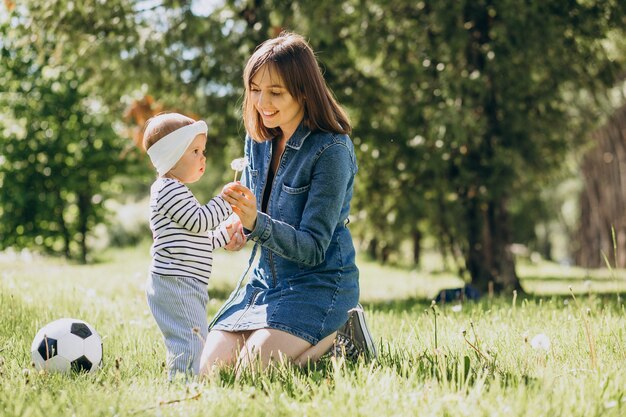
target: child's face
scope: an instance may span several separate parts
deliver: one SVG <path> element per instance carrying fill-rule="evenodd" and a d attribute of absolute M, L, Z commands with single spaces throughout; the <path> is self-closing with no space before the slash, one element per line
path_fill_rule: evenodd
<path fill-rule="evenodd" d="M 193 183 L 200 179 L 205 170 L 206 159 L 204 155 L 206 144 L 206 136 L 203 134 L 198 134 L 183 155 L 172 169 L 168 172 L 168 176 L 175 178 L 184 183 Z"/>
<path fill-rule="evenodd" d="M 280 127 L 287 139 L 296 129 L 302 119 L 304 112 L 304 108 L 289 92 L 280 76 L 275 71 L 271 71 L 269 67 L 265 65 L 252 77 L 250 85 L 249 96 L 255 108 L 260 115 L 264 125 L 268 128 Z"/>

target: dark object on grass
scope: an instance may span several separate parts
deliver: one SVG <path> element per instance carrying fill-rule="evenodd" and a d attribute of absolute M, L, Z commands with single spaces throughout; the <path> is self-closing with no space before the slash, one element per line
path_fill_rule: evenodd
<path fill-rule="evenodd" d="M 480 292 L 475 288 L 469 285 L 459 288 L 447 289 L 441 290 L 434 300 L 438 303 L 443 302 L 451 302 L 461 300 L 478 300 L 481 296 Z"/>

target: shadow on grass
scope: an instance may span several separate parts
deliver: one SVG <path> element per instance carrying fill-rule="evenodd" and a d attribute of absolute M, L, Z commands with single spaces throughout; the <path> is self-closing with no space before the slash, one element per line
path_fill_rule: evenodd
<path fill-rule="evenodd" d="M 595 282 L 607 283 L 616 282 L 622 282 L 626 281 L 626 278 L 622 276 L 613 277 L 607 276 L 594 276 L 590 275 L 586 276 L 560 276 L 552 275 L 538 276 L 531 275 L 527 276 L 520 277 L 521 282 L 528 281 L 562 281 L 570 283 L 577 283 L 586 281 Z"/>
<path fill-rule="evenodd" d="M 431 303 L 431 299 L 418 297 L 408 297 L 410 298 L 385 300 L 367 301 L 360 302 L 366 310 L 372 310 L 378 312 L 383 312 L 387 313 L 392 312 L 421 311 L 430 307 Z"/>
<path fill-rule="evenodd" d="M 432 299 L 424 297 L 409 297 L 402 299 L 379 300 L 369 301 L 366 300 L 361 302 L 365 310 L 384 313 L 401 312 L 422 312 L 430 308 L 432 303 Z M 620 292 L 593 292 L 589 293 L 576 293 L 575 295 L 579 304 L 586 304 L 590 302 L 619 310 L 626 301 L 626 293 Z M 524 302 L 533 305 L 549 304 L 564 307 L 575 304 L 571 294 L 544 294 L 524 293 L 517 296 L 516 304 L 519 308 Z M 477 306 L 487 311 L 494 306 L 506 307 L 512 305 L 513 299 L 512 295 L 502 294 L 491 298 L 484 296 L 477 300 L 463 300 L 462 304 Z M 460 300 L 454 300 L 454 301 L 442 303 L 437 303 L 438 308 L 442 308 L 452 306 L 458 304 Z"/>

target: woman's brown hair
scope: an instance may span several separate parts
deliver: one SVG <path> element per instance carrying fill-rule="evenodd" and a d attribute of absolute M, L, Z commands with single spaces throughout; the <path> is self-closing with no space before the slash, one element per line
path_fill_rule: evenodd
<path fill-rule="evenodd" d="M 260 69 L 267 65 L 269 70 L 277 72 L 285 84 L 286 88 L 296 101 L 304 106 L 304 124 L 311 130 L 347 134 L 351 133 L 351 125 L 347 114 L 335 99 L 331 91 L 325 82 L 313 51 L 309 45 L 303 37 L 293 33 L 283 32 L 277 37 L 266 41 L 259 45 L 246 64 L 243 77 L 245 88 L 245 93 L 243 103 L 243 114 L 244 124 L 248 133 L 257 141 L 263 141 L 275 137 L 281 133 L 280 128 L 268 128 L 264 126 L 260 114 L 256 111 L 250 98 L 251 80 Z"/>

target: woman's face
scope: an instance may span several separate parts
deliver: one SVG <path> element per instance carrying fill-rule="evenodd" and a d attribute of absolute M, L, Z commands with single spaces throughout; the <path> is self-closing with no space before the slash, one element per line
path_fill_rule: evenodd
<path fill-rule="evenodd" d="M 266 64 L 253 76 L 250 84 L 249 97 L 256 110 L 261 116 L 264 126 L 268 128 L 272 128 L 281 127 L 284 139 L 289 139 L 295 131 L 303 117 L 304 113 L 304 108 L 289 92 L 280 76 L 275 71 L 271 71 Z"/>

